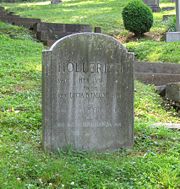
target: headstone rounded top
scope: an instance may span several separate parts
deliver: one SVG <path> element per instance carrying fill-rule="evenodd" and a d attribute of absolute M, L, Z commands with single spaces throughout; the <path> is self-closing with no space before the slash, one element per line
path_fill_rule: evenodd
<path fill-rule="evenodd" d="M 133 68 L 134 56 L 130 53 L 114 38 L 106 35 L 94 33 L 85 33 L 87 32 L 67 36 L 59 40 L 48 50 L 43 53 L 43 128 L 44 150 L 56 151 L 69 145 L 78 150 L 93 150 L 98 151 L 111 150 L 115 150 L 121 147 L 125 147 L 132 146 L 133 142 L 133 87 L 134 83 L 133 76 Z"/>
<path fill-rule="evenodd" d="M 80 43 L 83 41 L 87 43 L 88 42 L 92 41 L 97 43 L 98 41 L 100 42 L 104 40 L 106 42 L 107 46 L 107 47 L 111 47 L 113 44 L 113 49 L 114 47 L 114 46 L 118 46 L 119 48 L 125 52 L 128 52 L 126 48 L 118 41 L 113 37 L 103 34 L 99 33 L 85 32 L 83 33 L 78 33 L 66 36 L 58 40 L 53 44 L 49 50 L 52 51 L 56 49 L 57 47 L 58 49 L 60 45 L 66 41 L 74 41 L 76 39 L 80 41 Z M 74 39 L 74 40 L 71 40 L 73 39 Z"/>

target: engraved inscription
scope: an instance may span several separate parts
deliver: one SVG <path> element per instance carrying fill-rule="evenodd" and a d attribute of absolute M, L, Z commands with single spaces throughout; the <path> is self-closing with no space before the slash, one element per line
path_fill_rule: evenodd
<path fill-rule="evenodd" d="M 112 72 L 114 71 L 114 67 L 113 64 L 109 64 L 95 63 L 88 63 L 90 64 L 85 63 L 81 64 L 69 62 L 70 63 L 60 64 L 59 63 L 58 70 L 58 71 L 63 73 L 68 72 L 78 72 L 89 73 L 87 72 L 92 73 L 103 73 Z"/>
<path fill-rule="evenodd" d="M 87 127 L 87 128 L 89 127 L 96 128 L 100 127 L 98 128 L 104 127 L 108 127 L 106 128 L 111 127 L 121 127 L 121 123 L 117 123 L 113 124 L 110 122 L 94 122 L 90 121 L 88 122 L 89 121 L 85 122 L 82 123 L 82 127 Z M 73 128 L 73 123 L 66 124 L 63 122 L 59 122 L 61 123 L 58 123 L 57 127 L 66 127 L 64 126 L 68 127 Z"/>
<path fill-rule="evenodd" d="M 85 33 L 76 34 L 70 35 L 59 40 L 48 50 L 43 52 L 43 110 L 43 142 L 44 148 L 48 151 L 57 151 L 67 146 L 72 146 L 72 148 L 79 150 L 88 150 L 96 151 L 115 150 L 121 147 L 131 146 L 133 142 L 133 82 L 133 57 L 117 40 L 103 34 L 89 33 Z"/>

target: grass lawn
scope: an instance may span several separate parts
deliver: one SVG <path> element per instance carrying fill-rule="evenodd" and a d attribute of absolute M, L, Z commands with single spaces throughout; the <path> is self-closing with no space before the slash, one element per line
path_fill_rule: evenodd
<path fill-rule="evenodd" d="M 165 42 L 158 42 L 150 40 L 143 40 L 142 38 L 142 40 L 131 42 L 125 44 L 129 51 L 131 51 L 135 53 L 137 59 L 139 60 L 153 62 L 165 62 L 179 63 L 180 65 L 180 42 L 174 42 L 170 44 Z"/>
<path fill-rule="evenodd" d="M 55 5 L 51 5 L 49 1 L 42 2 L 36 3 L 25 3 L 9 4 L 5 4 L 5 7 L 9 8 L 12 11 L 14 11 L 21 15 L 28 17 L 40 18 L 44 21 L 48 22 L 69 23 L 76 23 L 89 24 L 93 26 L 98 26 L 102 27 L 104 33 L 114 33 L 115 31 L 119 32 L 120 28 L 119 27 L 123 28 L 122 19 L 121 13 L 123 8 L 126 4 L 128 0 L 123 0 L 119 1 L 115 0 L 90 0 L 86 1 L 80 0 L 63 0 L 62 4 Z"/>
<path fill-rule="evenodd" d="M 49 1 L 40 2 L 7 4 L 2 4 L 11 11 L 13 11 L 23 16 L 28 17 L 40 18 L 44 21 L 49 22 L 68 23 L 89 24 L 93 26 L 100 26 L 103 32 L 117 37 L 122 36 L 126 38 L 128 34 L 124 29 L 121 12 L 122 14 L 123 7 L 131 0 L 90 0 L 86 1 L 82 0 L 63 0 L 62 4 L 55 5 L 51 5 Z M 164 14 L 175 14 L 175 10 L 170 11 L 162 11 L 158 13 L 154 13 L 154 24 L 149 34 L 147 34 L 151 37 L 145 37 L 139 40 L 133 40 L 130 44 L 126 44 L 128 49 L 135 52 L 136 57 L 140 60 L 154 62 L 165 62 L 180 63 L 180 54 L 179 56 L 180 43 L 167 43 L 163 41 L 166 32 L 169 26 L 170 21 L 166 22 L 162 22 L 162 18 Z M 175 6 L 175 3 L 170 3 L 165 0 L 161 0 L 161 7 L 171 6 Z"/>
<path fill-rule="evenodd" d="M 69 23 L 76 23 L 89 24 L 93 26 L 101 26 L 103 33 L 113 34 L 118 34 L 124 30 L 122 18 L 122 15 L 121 15 L 123 8 L 130 0 L 90 0 L 86 1 L 82 0 L 63 0 L 63 3 L 54 5 L 50 4 L 50 1 L 28 3 L 2 4 L 11 11 L 13 11 L 23 16 L 28 17 L 39 18 L 46 22 Z M 153 26 L 152 31 L 165 32 L 167 28 L 165 23 L 162 24 L 162 18 L 163 14 L 175 14 L 175 10 L 167 11 L 158 13 L 154 13 L 154 17 L 155 21 Z M 175 6 L 174 3 L 161 3 L 162 7 L 167 6 Z"/>
<path fill-rule="evenodd" d="M 121 188 L 125 189 L 136 188 L 151 188 L 155 189 L 164 188 L 180 188 L 180 132 L 169 130 L 163 128 L 157 129 L 150 128 L 149 125 L 155 122 L 180 122 L 179 118 L 173 110 L 166 111 L 163 107 L 161 98 L 156 94 L 153 86 L 146 86 L 136 81 L 135 104 L 135 146 L 131 149 L 121 149 L 117 152 L 109 153 L 96 153 L 74 152 L 71 148 L 53 155 L 45 154 L 41 147 L 41 137 L 42 133 L 41 122 L 41 52 L 43 48 L 42 44 L 34 41 L 25 29 L 0 23 L 0 127 L 0 188 L 5 189 L 26 189 L 77 188 L 99 188 L 110 189 Z"/>

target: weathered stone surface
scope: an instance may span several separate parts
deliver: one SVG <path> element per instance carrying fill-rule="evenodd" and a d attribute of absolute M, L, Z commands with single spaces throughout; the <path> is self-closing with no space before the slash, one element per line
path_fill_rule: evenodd
<path fill-rule="evenodd" d="M 167 85 L 166 88 L 166 98 L 173 101 L 178 102 L 180 102 L 180 82 L 176 82 L 178 83 L 172 83 Z"/>
<path fill-rule="evenodd" d="M 37 24 L 35 30 L 38 31 L 44 31 L 53 33 L 54 32 L 64 32 L 62 33 L 69 32 L 90 32 L 92 31 L 92 27 L 90 25 L 74 24 L 66 24 L 54 23 L 50 23 L 42 22 Z"/>
<path fill-rule="evenodd" d="M 159 0 L 144 0 L 144 3 L 148 5 L 149 7 L 150 5 L 150 9 L 151 8 L 153 12 L 159 12 L 160 10 L 159 4 Z"/>
<path fill-rule="evenodd" d="M 179 82 L 180 80 L 180 66 L 179 64 L 167 63 L 154 63 L 146 62 L 148 63 L 142 62 L 135 62 L 134 65 L 135 79 L 136 79 L 146 84 L 153 84 L 157 86 L 165 85 L 169 83 L 175 82 Z"/>
<path fill-rule="evenodd" d="M 180 33 L 180 0 L 176 0 L 176 31 Z M 179 39 L 179 41 L 180 41 L 180 40 Z"/>
<path fill-rule="evenodd" d="M 100 34 L 92 33 L 82 33 L 68 36 L 58 41 L 48 50 L 43 52 L 43 140 L 43 146 L 46 151 L 54 151 L 70 145 L 77 150 L 93 150 L 98 151 L 111 150 L 115 150 L 121 147 L 125 147 L 132 146 L 133 142 L 133 62 L 134 56 L 130 53 L 117 41 L 112 37 Z"/>
<path fill-rule="evenodd" d="M 162 11 L 170 11 L 175 9 L 174 5 L 173 7 L 168 6 L 170 7 L 164 7 L 163 6 Z"/>
<path fill-rule="evenodd" d="M 50 47 L 58 40 L 48 40 L 46 44 L 45 45 L 49 47 Z"/>
<path fill-rule="evenodd" d="M 58 4 L 63 1 L 59 0 L 51 0 L 51 4 Z"/>
<path fill-rule="evenodd" d="M 95 33 L 101 33 L 101 27 L 95 27 L 94 30 Z"/>
<path fill-rule="evenodd" d="M 162 85 L 160 86 L 156 86 L 156 90 L 159 95 L 163 97 L 165 97 L 166 89 L 166 85 Z"/>
<path fill-rule="evenodd" d="M 180 41 L 180 32 L 167 32 L 166 35 L 166 42 L 175 42 Z"/>
<path fill-rule="evenodd" d="M 180 41 L 180 0 L 176 0 L 176 32 L 167 32 L 166 35 L 166 42 L 173 42 Z"/>
<path fill-rule="evenodd" d="M 49 44 L 48 40 L 49 41 L 54 41 L 59 39 L 65 36 L 70 35 L 75 33 L 86 32 L 92 32 L 92 27 L 90 25 L 74 24 L 66 24 L 52 23 L 48 23 L 43 22 L 36 24 L 34 27 L 34 29 L 37 33 L 37 38 L 41 41 L 46 43 L 44 44 Z"/>
<path fill-rule="evenodd" d="M 180 66 L 179 64 L 167 63 L 158 63 L 142 62 L 135 62 L 134 66 L 134 70 L 135 72 L 146 73 L 155 73 L 172 74 L 180 74 Z"/>
<path fill-rule="evenodd" d="M 0 20 L 6 22 L 7 22 L 13 25 L 23 26 L 29 28 L 33 28 L 33 26 L 41 21 L 40 19 L 27 18 L 23 18 L 18 15 L 13 15 L 13 13 L 5 12 L 4 13 L 0 13 Z"/>
<path fill-rule="evenodd" d="M 180 74 L 171 74 L 155 73 L 135 73 L 135 79 L 136 79 L 146 84 L 154 84 L 156 86 L 164 85 L 168 83 L 176 82 L 180 81 Z"/>

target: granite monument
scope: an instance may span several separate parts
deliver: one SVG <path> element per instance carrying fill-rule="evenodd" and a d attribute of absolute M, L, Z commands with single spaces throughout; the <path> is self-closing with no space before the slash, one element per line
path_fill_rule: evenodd
<path fill-rule="evenodd" d="M 133 68 L 134 55 L 127 52 L 126 48 L 121 45 L 118 41 L 111 37 L 106 35 L 95 33 L 80 33 L 67 36 L 57 41 L 50 49 L 43 52 L 43 144 L 45 151 L 56 151 L 71 145 L 73 149 L 78 150 L 95 151 L 116 150 L 121 147 L 129 147 L 133 145 L 133 95 L 134 91 Z"/>

